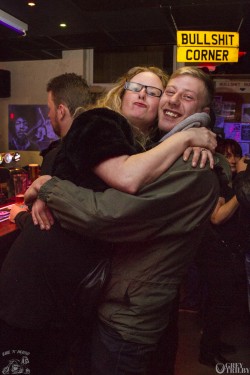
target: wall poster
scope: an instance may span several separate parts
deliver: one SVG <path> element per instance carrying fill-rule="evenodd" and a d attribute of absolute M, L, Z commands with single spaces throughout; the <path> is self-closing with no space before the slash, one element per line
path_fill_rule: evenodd
<path fill-rule="evenodd" d="M 47 105 L 9 105 L 9 116 L 8 139 L 9 150 L 28 151 L 40 151 L 46 149 L 52 141 L 58 140 L 58 136 L 54 132 L 48 116 L 48 109 Z"/>
<path fill-rule="evenodd" d="M 242 114 L 241 121 L 244 122 L 249 122 L 250 124 L 250 103 L 244 103 L 242 106 Z"/>

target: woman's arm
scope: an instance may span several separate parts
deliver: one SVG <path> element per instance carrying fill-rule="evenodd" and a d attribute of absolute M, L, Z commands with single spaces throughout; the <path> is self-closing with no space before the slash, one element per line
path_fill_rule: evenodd
<path fill-rule="evenodd" d="M 176 133 L 155 147 L 148 151 L 130 156 L 126 155 L 110 158 L 100 163 L 94 168 L 94 172 L 110 186 L 124 192 L 131 193 L 135 193 L 142 187 L 157 179 L 160 175 L 168 169 L 188 147 L 195 144 L 199 144 L 214 151 L 216 144 L 215 134 L 205 128 L 191 128 L 184 132 Z M 48 175 L 43 175 L 34 181 L 25 194 L 25 201 L 29 204 L 36 200 L 39 191 L 42 185 L 52 177 Z M 189 157 L 184 158 L 186 161 Z"/>
<path fill-rule="evenodd" d="M 191 128 L 185 131 L 177 133 L 150 150 L 142 153 L 130 156 L 124 155 L 117 157 L 111 158 L 101 163 L 94 168 L 95 173 L 110 186 L 117 189 L 134 195 L 140 188 L 152 182 L 170 167 L 185 150 L 190 146 L 199 146 L 207 148 L 213 152 L 216 146 L 216 135 L 204 127 L 201 128 Z"/>
<path fill-rule="evenodd" d="M 221 197 L 219 199 L 215 209 L 212 215 L 211 216 L 211 222 L 216 225 L 218 225 L 222 224 L 232 217 L 236 210 L 238 209 L 239 205 L 236 196 L 234 196 L 227 202 L 225 202 L 225 199 Z"/>

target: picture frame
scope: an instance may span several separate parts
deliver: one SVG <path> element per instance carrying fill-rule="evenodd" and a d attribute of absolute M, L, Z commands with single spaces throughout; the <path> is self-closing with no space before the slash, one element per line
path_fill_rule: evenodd
<path fill-rule="evenodd" d="M 41 151 L 47 148 L 51 143 L 59 138 L 55 133 L 52 125 L 48 117 L 48 109 L 47 105 L 40 104 L 34 105 L 24 105 L 10 104 L 8 108 L 9 115 L 8 134 L 8 144 L 9 150 L 26 151 Z"/>

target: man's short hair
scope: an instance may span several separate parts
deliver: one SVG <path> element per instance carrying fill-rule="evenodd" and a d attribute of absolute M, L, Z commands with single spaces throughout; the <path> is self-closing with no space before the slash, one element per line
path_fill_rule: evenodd
<path fill-rule="evenodd" d="M 200 79 L 204 84 L 207 92 L 207 97 L 206 106 L 211 106 L 215 92 L 215 86 L 213 81 L 209 74 L 208 74 L 200 68 L 192 66 L 185 66 L 176 70 L 170 77 L 170 79 L 178 77 L 178 76 L 187 75 Z"/>
<path fill-rule="evenodd" d="M 63 104 L 67 106 L 72 117 L 78 107 L 86 107 L 90 102 L 90 92 L 89 87 L 85 79 L 78 75 L 74 73 L 66 73 L 55 77 L 50 80 L 47 85 L 47 92 L 51 92 L 54 102 L 56 106 Z"/>

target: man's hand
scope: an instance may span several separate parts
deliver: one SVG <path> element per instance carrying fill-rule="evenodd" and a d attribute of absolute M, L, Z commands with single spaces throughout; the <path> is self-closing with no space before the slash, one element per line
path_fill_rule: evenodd
<path fill-rule="evenodd" d="M 31 204 L 36 200 L 40 189 L 42 185 L 48 181 L 52 178 L 50 175 L 44 175 L 39 177 L 30 185 L 30 186 L 25 193 L 24 198 L 26 204 Z"/>
<path fill-rule="evenodd" d="M 38 199 L 33 203 L 32 210 L 32 215 L 33 221 L 35 225 L 39 225 L 41 230 L 49 230 L 54 223 L 54 219 L 51 212 L 47 206 L 42 200 Z"/>
<path fill-rule="evenodd" d="M 11 209 L 10 212 L 9 220 L 13 223 L 15 223 L 15 219 L 17 214 L 22 211 L 28 211 L 28 207 L 25 205 L 20 205 L 14 204 Z"/>
<path fill-rule="evenodd" d="M 186 161 L 188 160 L 192 152 L 193 152 L 192 162 L 192 166 L 195 167 L 200 163 L 200 168 L 204 168 L 206 164 L 207 160 L 209 160 L 210 168 L 213 169 L 214 167 L 214 160 L 213 155 L 211 151 L 207 149 L 199 147 L 189 147 L 184 151 L 183 156 L 183 160 Z"/>

